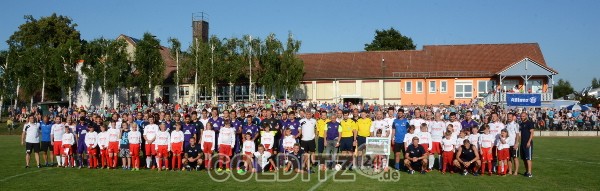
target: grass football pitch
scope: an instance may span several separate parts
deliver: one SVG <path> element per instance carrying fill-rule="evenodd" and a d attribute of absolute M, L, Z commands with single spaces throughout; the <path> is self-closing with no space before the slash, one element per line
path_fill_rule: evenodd
<path fill-rule="evenodd" d="M 320 182 L 315 174 L 311 175 L 310 179 L 303 181 L 301 177 L 289 181 L 269 182 L 253 179 L 243 182 L 236 181 L 231 177 L 222 183 L 212 180 L 206 171 L 195 172 L 167 171 L 160 172 L 147 170 L 141 170 L 137 172 L 101 169 L 97 170 L 84 169 L 42 168 L 24 168 L 24 147 L 20 145 L 19 136 L 12 135 L 0 135 L 0 190 L 131 190 L 135 189 L 144 190 L 190 190 L 305 190 L 401 190 L 409 189 L 424 190 L 562 190 L 600 190 L 600 138 L 559 138 L 535 137 L 533 178 L 526 178 L 521 175 L 501 177 L 497 176 L 462 176 L 458 174 L 450 174 L 442 175 L 437 171 L 433 171 L 425 175 L 418 174 L 410 175 L 405 172 L 400 172 L 398 182 L 382 182 L 357 174 L 355 180 L 347 182 L 341 182 L 333 181 L 333 172 L 323 176 L 329 179 Z M 521 161 L 520 174 L 525 169 Z M 36 162 L 32 159 L 32 165 Z"/>

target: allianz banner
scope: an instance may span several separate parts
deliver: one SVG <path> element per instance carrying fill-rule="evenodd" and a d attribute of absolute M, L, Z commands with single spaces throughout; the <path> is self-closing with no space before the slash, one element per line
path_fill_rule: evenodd
<path fill-rule="evenodd" d="M 541 106 L 541 94 L 509 94 L 511 93 L 507 94 L 506 95 L 507 106 Z"/>

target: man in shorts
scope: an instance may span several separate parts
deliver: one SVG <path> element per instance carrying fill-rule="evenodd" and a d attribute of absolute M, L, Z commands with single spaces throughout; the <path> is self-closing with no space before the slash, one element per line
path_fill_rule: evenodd
<path fill-rule="evenodd" d="M 28 118 L 28 122 L 24 125 L 23 132 L 21 138 L 21 145 L 24 145 L 26 148 L 26 167 L 24 168 L 29 168 L 30 158 L 31 152 L 35 153 L 35 157 L 36 163 L 38 168 L 41 168 L 40 163 L 39 153 L 40 147 L 40 126 L 39 124 L 34 122 L 34 120 L 33 116 L 29 116 Z"/>

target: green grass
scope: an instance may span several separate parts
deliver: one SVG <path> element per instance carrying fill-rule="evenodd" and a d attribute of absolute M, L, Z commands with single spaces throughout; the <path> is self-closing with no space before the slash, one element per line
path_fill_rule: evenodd
<path fill-rule="evenodd" d="M 600 177 L 597 173 L 600 169 L 600 138 L 547 138 L 537 137 L 535 142 L 533 178 L 526 178 L 522 176 L 510 176 L 504 177 L 492 176 L 476 177 L 453 174 L 441 175 L 436 170 L 426 175 L 410 175 L 402 171 L 399 182 L 381 182 L 358 175 L 356 181 L 343 183 L 328 180 L 322 183 L 316 190 L 397 190 L 401 189 L 436 190 L 444 189 L 455 190 L 558 190 L 596 190 L 600 188 Z M 238 182 L 231 179 L 223 183 L 212 181 L 206 171 L 196 172 L 160 172 L 145 170 L 138 172 L 133 172 L 118 170 L 103 170 L 48 168 L 39 169 L 35 168 L 24 169 L 24 148 L 20 146 L 18 136 L 10 136 L 2 135 L 0 139 L 0 150 L 3 154 L 0 158 L 0 190 L 119 190 L 132 189 L 155 190 L 171 189 L 184 190 L 190 189 L 213 190 L 307 190 L 319 183 L 316 176 L 311 177 L 310 181 L 304 182 L 298 178 L 289 182 L 276 182 L 258 183 L 253 180 L 246 182 Z M 523 173 L 523 164 L 519 173 Z"/>

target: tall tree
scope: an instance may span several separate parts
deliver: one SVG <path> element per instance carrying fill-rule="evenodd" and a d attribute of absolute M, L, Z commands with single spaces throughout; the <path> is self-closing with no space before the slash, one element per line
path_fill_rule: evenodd
<path fill-rule="evenodd" d="M 107 58 L 109 55 L 109 48 L 112 42 L 112 41 L 101 37 L 93 40 L 86 46 L 85 51 L 85 64 L 82 68 L 82 72 L 87 78 L 84 85 L 85 92 L 89 92 L 90 105 L 92 105 L 93 97 L 93 93 L 96 88 L 101 87 L 103 95 L 101 100 L 103 106 L 106 99 L 106 72 L 107 74 L 106 63 Z"/>
<path fill-rule="evenodd" d="M 162 48 L 158 39 L 150 33 L 146 32 L 141 40 L 137 42 L 137 46 L 135 52 L 135 63 L 134 61 L 137 84 L 140 88 L 141 91 L 147 93 L 147 103 L 149 106 L 153 98 L 154 90 L 156 86 L 161 84 L 163 80 L 163 73 L 165 69 L 165 64 L 160 52 Z"/>
<path fill-rule="evenodd" d="M 285 75 L 283 72 L 281 74 L 282 78 L 279 81 L 283 82 L 284 92 L 285 99 L 288 99 L 289 92 L 294 92 L 299 85 L 302 78 L 304 74 L 304 69 L 303 71 L 304 66 L 303 61 L 296 56 L 300 48 L 301 42 L 293 39 L 291 31 L 288 35 L 285 52 L 284 50 L 283 55 L 283 59 L 281 69 L 280 71 L 285 71 Z"/>
<path fill-rule="evenodd" d="M 260 63 L 261 69 L 260 76 L 257 80 L 260 84 L 264 86 L 265 95 L 269 97 L 280 94 L 282 87 L 282 82 L 278 81 L 282 62 L 281 57 L 283 50 L 283 46 L 281 42 L 276 38 L 275 34 L 271 33 L 271 34 L 267 36 L 261 48 L 262 50 L 260 53 Z"/>
<path fill-rule="evenodd" d="M 554 99 L 562 98 L 563 97 L 569 94 L 575 93 L 574 92 L 574 90 L 569 81 L 561 79 L 559 79 L 557 85 L 554 86 L 553 95 Z"/>
<path fill-rule="evenodd" d="M 179 73 L 180 69 L 179 65 L 179 60 L 180 56 L 179 55 L 181 51 L 181 45 L 180 41 L 176 38 L 169 38 L 168 40 L 171 45 L 170 51 L 171 55 L 171 57 L 173 57 L 176 62 L 176 76 L 173 78 L 176 85 L 176 102 L 181 103 L 180 100 L 180 92 L 179 88 L 180 88 L 179 84 L 181 80 L 180 74 Z"/>
<path fill-rule="evenodd" d="M 598 79 L 594 77 L 592 80 L 591 85 L 592 88 L 600 88 L 600 83 Z"/>
<path fill-rule="evenodd" d="M 392 27 L 386 31 L 385 29 L 381 30 L 376 30 L 374 40 L 369 44 L 365 44 L 365 50 L 368 51 L 394 50 L 415 50 L 416 46 L 411 38 L 403 35 L 397 30 Z"/>
<path fill-rule="evenodd" d="M 31 97 L 41 89 L 41 100 L 44 101 L 47 87 L 58 89 L 65 86 L 62 81 L 61 77 L 67 78 L 68 82 L 69 77 L 64 75 L 64 62 L 59 59 L 65 44 L 73 45 L 81 41 L 79 32 L 75 28 L 76 26 L 69 17 L 52 14 L 51 16 L 45 17 L 41 17 L 39 20 L 30 15 L 24 17 L 26 21 L 24 24 L 20 25 L 18 30 L 13 33 L 7 42 L 11 50 L 15 52 L 15 69 L 22 71 L 27 71 L 27 75 L 32 77 L 24 77 L 19 81 L 22 86 Z M 49 97 L 59 97 L 59 91 L 50 91 Z M 72 80 L 66 85 L 73 85 Z"/>

